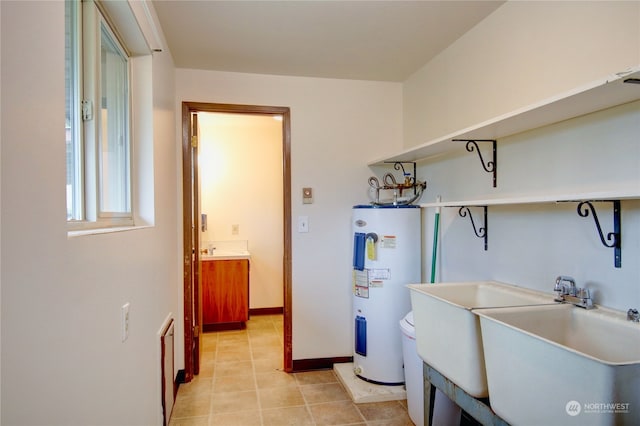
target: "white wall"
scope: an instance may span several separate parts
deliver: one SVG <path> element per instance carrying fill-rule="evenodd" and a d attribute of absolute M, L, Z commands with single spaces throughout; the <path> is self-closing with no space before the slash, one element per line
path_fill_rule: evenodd
<path fill-rule="evenodd" d="M 0 246 L 0 319 L 2 316 L 2 302 L 1 304 L 2 296 L 2 254 L 1 243 Z M 2 376 L 1 369 L 2 363 L 2 356 L 1 358 L 2 350 L 2 331 L 0 325 L 0 379 Z M 0 173 L 0 212 L 2 211 L 2 195 L 2 173 Z M 2 402 L 1 385 L 0 388 L 0 422 L 2 417 Z M 2 218 L 0 213 L 0 242 L 2 240 L 1 236 L 2 234 Z M 0 135 L 0 165 L 2 160 L 1 154 L 2 148 L 2 138 Z M 2 86 L 0 83 L 0 99 L 2 99 L 1 92 L 2 94 Z M 2 117 L 0 113 L 0 130 L 2 126 Z M 2 9 L 0 6 L 0 23 L 1 21 Z M 0 63 L 1 65 L 1 58 Z M 1 112 L 1 105 L 0 110 Z"/>
<path fill-rule="evenodd" d="M 640 2 L 507 2 L 404 83 L 404 112 L 405 148 L 475 124 L 639 64 L 640 60 Z M 623 201 L 622 206 L 622 269 L 613 268 L 613 250 L 601 246 L 592 217 L 582 218 L 576 214 L 577 203 L 489 207 L 488 228 L 489 249 L 485 253 L 481 240 L 475 237 L 468 219 L 459 217 L 457 208 L 443 209 L 439 277 L 443 281 L 494 279 L 551 292 L 555 277 L 562 274 L 575 276 L 579 285 L 593 289 L 596 303 L 622 310 L 640 305 L 640 261 L 640 201 Z M 475 152 L 451 155 L 420 163 L 418 177 L 428 179 L 429 186 L 422 201 L 434 201 L 438 194 L 444 200 L 551 193 L 572 193 L 624 188 L 640 189 L 640 104 L 636 102 L 498 140 L 498 188 L 492 188 L 490 175 L 483 171 Z M 425 248 L 423 271 L 429 275 L 433 229 L 433 209 L 427 209 L 424 222 Z M 612 231 L 611 205 L 604 203 L 596 206 L 605 233 Z M 482 218 L 481 210 L 474 209 L 476 221 Z M 630 84 L 628 90 L 639 90 Z"/>
<path fill-rule="evenodd" d="M 133 231 L 68 238 L 65 215 L 64 50 L 64 2 L 1 2 L 2 14 L 2 178 L 2 259 L 2 424 L 112 425 L 117 424 L 148 425 L 161 423 L 161 401 L 158 330 L 169 313 L 179 311 L 177 290 L 181 281 L 178 209 L 178 173 L 175 153 L 174 70 L 169 53 L 153 54 L 153 133 L 142 143 L 151 160 L 155 206 L 154 227 Z M 120 307 L 126 302 L 131 302 L 129 339 L 123 344 L 120 339 Z"/>
<path fill-rule="evenodd" d="M 191 101 L 291 107 L 291 126 L 293 245 L 293 359 L 303 359 L 350 355 L 352 351 L 350 266 L 351 262 L 350 218 L 352 205 L 367 201 L 367 179 L 372 173 L 366 166 L 366 161 L 388 149 L 400 149 L 402 136 L 401 125 L 401 84 L 387 83 L 258 75 L 178 69 L 176 73 L 176 96 L 178 101 Z M 315 204 L 302 205 L 301 191 L 302 187 L 313 187 Z M 301 214 L 309 217 L 309 233 L 297 233 L 297 218 Z"/>
<path fill-rule="evenodd" d="M 509 1 L 499 8 L 408 79 L 403 86 L 404 124 L 404 147 L 411 147 L 515 110 L 640 64 L 640 2 L 556 1 Z"/>
<path fill-rule="evenodd" d="M 208 215 L 208 227 L 200 236 L 201 248 L 208 248 L 207 241 L 229 241 L 246 240 L 251 254 L 250 265 L 250 308 L 283 307 L 283 163 L 282 148 L 283 140 L 282 123 L 269 116 L 238 114 L 200 113 L 198 119 L 200 130 L 199 153 L 199 167 L 201 212 Z M 231 228 L 238 224 L 238 234 L 234 235 Z"/>

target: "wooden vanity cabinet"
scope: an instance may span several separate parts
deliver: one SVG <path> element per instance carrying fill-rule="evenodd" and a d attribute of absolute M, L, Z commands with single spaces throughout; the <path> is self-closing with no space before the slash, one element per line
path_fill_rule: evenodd
<path fill-rule="evenodd" d="M 249 319 L 249 259 L 231 259 L 229 260 L 211 260 L 203 261 L 201 266 L 203 315 L 203 324 L 241 323 L 242 324 Z"/>

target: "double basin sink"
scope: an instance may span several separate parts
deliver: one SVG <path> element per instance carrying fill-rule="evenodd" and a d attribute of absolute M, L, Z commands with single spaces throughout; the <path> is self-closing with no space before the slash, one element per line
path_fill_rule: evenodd
<path fill-rule="evenodd" d="M 478 398 L 489 397 L 491 408 L 506 421 L 515 425 L 563 424 L 570 425 L 636 425 L 640 423 L 640 325 L 626 320 L 625 314 L 599 307 L 589 310 L 555 302 L 552 295 L 498 282 L 474 282 L 470 283 L 409 284 L 415 323 L 417 350 L 423 360 L 469 394 Z"/>

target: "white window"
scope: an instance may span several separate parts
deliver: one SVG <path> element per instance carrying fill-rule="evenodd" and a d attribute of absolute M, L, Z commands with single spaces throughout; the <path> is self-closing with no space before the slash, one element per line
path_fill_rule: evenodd
<path fill-rule="evenodd" d="M 66 0 L 66 115 L 67 177 L 67 219 L 72 229 L 93 228 L 133 225 L 131 169 L 131 139 L 130 58 L 107 19 L 93 1 Z"/>

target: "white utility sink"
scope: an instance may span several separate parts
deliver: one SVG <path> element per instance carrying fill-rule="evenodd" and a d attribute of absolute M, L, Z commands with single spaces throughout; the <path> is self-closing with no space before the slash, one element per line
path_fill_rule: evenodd
<path fill-rule="evenodd" d="M 640 324 L 626 320 L 626 314 L 601 308 L 586 310 L 567 304 L 559 305 L 479 310 L 491 406 L 496 413 L 509 423 L 520 425 L 640 425 Z"/>
<path fill-rule="evenodd" d="M 427 284 L 408 284 L 414 316 L 418 355 L 429 365 L 474 397 L 485 397 L 489 395 L 485 370 L 485 364 L 479 318 L 471 309 L 551 304 L 555 304 L 552 295 L 494 281 Z"/>

